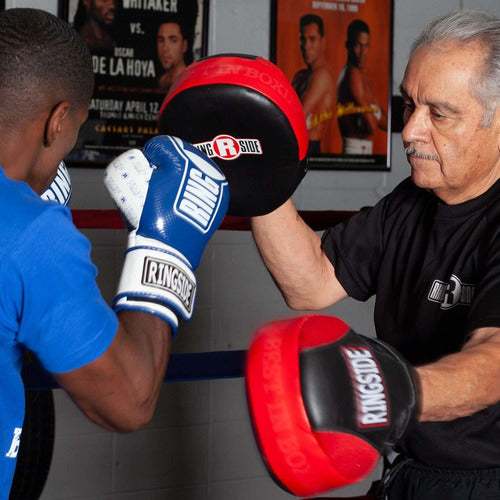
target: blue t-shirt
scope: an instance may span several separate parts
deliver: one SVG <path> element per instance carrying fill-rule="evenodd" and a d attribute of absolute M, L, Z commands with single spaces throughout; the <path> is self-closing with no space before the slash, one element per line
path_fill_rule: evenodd
<path fill-rule="evenodd" d="M 25 349 L 32 351 L 47 370 L 53 373 L 62 373 L 78 368 L 98 358 L 112 342 L 118 326 L 116 315 L 103 299 L 95 281 L 97 271 L 90 259 L 90 243 L 73 225 L 70 212 L 67 207 L 42 200 L 26 183 L 9 180 L 0 167 L 0 402 L 0 498 L 8 498 L 14 471 L 24 417 L 24 388 L 20 373 Z"/>

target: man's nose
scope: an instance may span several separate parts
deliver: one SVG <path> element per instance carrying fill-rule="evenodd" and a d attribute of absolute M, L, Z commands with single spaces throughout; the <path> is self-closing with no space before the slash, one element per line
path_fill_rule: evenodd
<path fill-rule="evenodd" d="M 425 110 L 414 109 L 410 113 L 407 109 L 404 116 L 405 124 L 402 133 L 402 138 L 405 143 L 411 143 L 417 141 L 425 142 L 429 136 L 429 120 Z"/>

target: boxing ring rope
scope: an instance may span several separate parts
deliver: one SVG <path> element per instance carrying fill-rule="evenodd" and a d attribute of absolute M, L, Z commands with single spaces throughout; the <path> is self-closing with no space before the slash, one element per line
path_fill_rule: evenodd
<path fill-rule="evenodd" d="M 230 378 L 243 377 L 246 350 L 232 350 L 192 353 L 174 353 L 170 354 L 165 380 L 167 382 Z M 124 223 L 118 210 L 72 210 L 73 222 L 78 229 L 125 229 Z M 22 373 L 24 383 L 26 390 L 47 390 L 59 388 L 57 383 L 38 361 L 34 360 L 24 365 Z M 350 217 L 356 213 L 355 211 L 298 211 L 305 222 L 315 231 L 321 231 Z M 239 231 L 250 231 L 250 219 L 244 217 L 226 216 L 218 230 Z"/>
<path fill-rule="evenodd" d="M 73 221 L 76 227 L 80 229 L 125 229 L 122 218 L 118 210 L 72 210 Z M 353 215 L 356 211 L 299 211 L 299 213 L 306 223 L 315 231 L 325 230 L 329 226 L 336 224 L 348 218 Z M 245 217 L 225 216 L 218 230 L 250 231 L 250 219 Z"/>

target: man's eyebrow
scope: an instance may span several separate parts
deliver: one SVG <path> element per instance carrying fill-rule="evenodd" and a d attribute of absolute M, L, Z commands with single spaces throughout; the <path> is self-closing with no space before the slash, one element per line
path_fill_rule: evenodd
<path fill-rule="evenodd" d="M 438 100 L 432 101 L 426 101 L 425 104 L 431 107 L 445 111 L 454 114 L 459 114 L 461 110 L 450 103 L 446 101 Z M 402 84 L 400 84 L 399 89 L 402 97 L 412 101 L 413 103 L 413 100 L 405 90 Z"/>
<path fill-rule="evenodd" d="M 402 97 L 410 99 L 410 97 L 404 88 L 402 82 L 399 86 L 399 90 Z"/>
<path fill-rule="evenodd" d="M 456 115 L 460 114 L 460 109 L 454 106 L 450 103 L 445 101 L 441 101 L 437 100 L 439 101 L 428 102 L 427 104 L 437 110 L 442 110 L 454 115 Z"/>

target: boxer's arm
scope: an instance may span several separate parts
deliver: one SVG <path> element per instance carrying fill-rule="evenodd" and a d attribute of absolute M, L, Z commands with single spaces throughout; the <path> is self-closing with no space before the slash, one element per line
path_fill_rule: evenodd
<path fill-rule="evenodd" d="M 326 69 L 321 68 L 312 74 L 311 82 L 310 86 L 304 94 L 302 100 L 302 104 L 304 113 L 307 119 L 308 115 L 317 113 L 318 109 L 323 108 L 326 112 L 329 106 L 324 103 L 325 98 L 330 90 L 332 89 L 332 83 Z"/>
<path fill-rule="evenodd" d="M 296 92 L 299 98 L 307 91 L 311 83 L 312 71 L 307 69 L 303 69 L 298 71 L 294 76 L 291 82 L 292 87 Z"/>
<path fill-rule="evenodd" d="M 500 386 L 498 382 L 500 378 L 500 328 L 478 328 L 460 352 L 445 356 L 436 362 L 417 368 L 421 380 L 422 390 L 422 411 L 420 417 L 420 421 L 447 421 L 473 414 L 500 401 Z"/>
<path fill-rule="evenodd" d="M 345 298 L 347 294 L 337 279 L 333 266 L 321 248 L 321 238 L 305 223 L 296 210 L 292 201 L 288 200 L 280 207 L 269 214 L 251 219 L 253 236 L 263 260 L 290 308 L 298 310 L 317 310 L 325 308 Z"/>
<path fill-rule="evenodd" d="M 349 73 L 350 78 L 349 79 L 350 90 L 354 98 L 357 105 L 361 107 L 369 107 L 375 104 L 373 97 L 366 92 L 364 81 L 365 77 L 359 68 L 352 67 Z M 364 113 L 365 118 L 373 134 L 378 127 L 387 129 L 386 116 L 380 108 L 381 114 L 380 121 L 373 112 Z"/>
<path fill-rule="evenodd" d="M 109 430 L 121 432 L 129 432 L 140 428 L 146 424 L 152 417 L 164 379 L 170 350 L 171 338 L 171 328 L 167 323 L 154 315 L 135 311 L 123 311 L 118 313 L 119 325 L 115 338 L 108 348 L 99 358 L 84 366 L 68 372 L 55 375 L 56 380 L 67 392 L 87 417 L 97 424 Z"/>
<path fill-rule="evenodd" d="M 173 137 L 159 136 L 148 141 L 142 151 L 134 150 L 127 151 L 111 162 L 105 172 L 105 184 L 130 230 L 126 255 L 114 304 L 119 320 L 119 324 L 115 337 L 105 352 L 95 360 L 77 369 L 57 375 L 58 380 L 88 417 L 96 423 L 108 429 L 126 432 L 141 428 L 151 419 L 165 375 L 171 340 L 177 329 L 179 319 L 190 320 L 193 311 L 196 293 L 196 278 L 194 274 L 206 245 L 227 211 L 229 196 L 227 182 L 218 167 L 191 145 Z M 185 179 L 193 179 L 213 197 L 213 207 L 207 205 L 202 219 L 183 192 Z"/>

